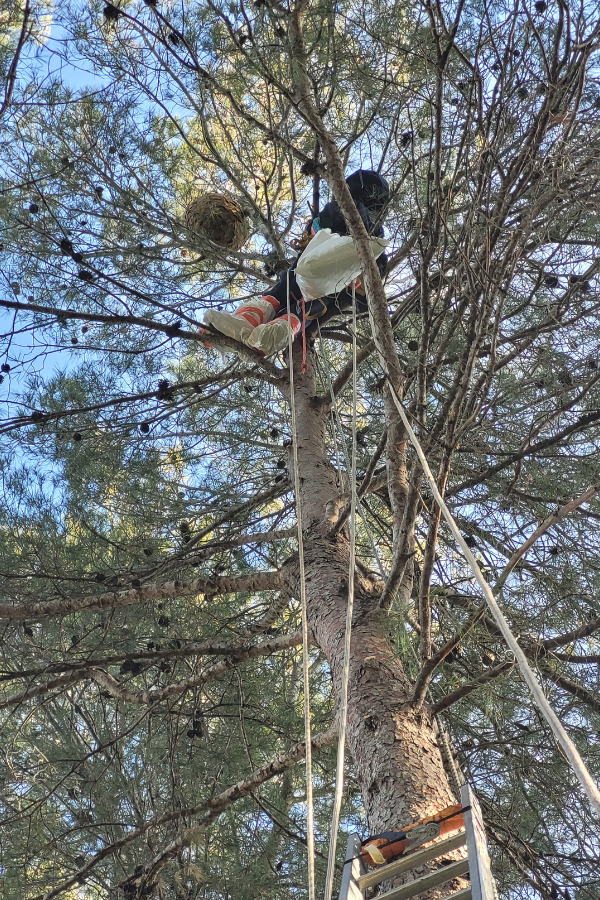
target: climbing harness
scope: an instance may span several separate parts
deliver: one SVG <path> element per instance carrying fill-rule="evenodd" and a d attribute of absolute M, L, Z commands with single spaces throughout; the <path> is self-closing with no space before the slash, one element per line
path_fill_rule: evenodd
<path fill-rule="evenodd" d="M 290 327 L 288 338 L 289 367 L 290 375 L 290 398 L 294 479 L 297 519 L 297 534 L 299 554 L 299 571 L 302 629 L 303 689 L 304 693 L 304 717 L 306 752 L 305 760 L 306 770 L 307 847 L 308 857 L 308 900 L 315 900 L 315 856 L 312 775 L 312 757 L 311 734 L 309 676 L 309 652 L 306 589 L 302 519 L 300 495 L 300 482 L 298 466 L 298 445 L 295 406 L 292 342 L 294 337 Z M 289 269 L 287 279 L 287 300 L 288 316 L 291 315 L 290 305 Z"/>

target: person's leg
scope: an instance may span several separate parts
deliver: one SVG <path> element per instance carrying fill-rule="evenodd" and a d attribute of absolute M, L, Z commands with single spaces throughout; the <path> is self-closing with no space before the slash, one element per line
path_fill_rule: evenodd
<path fill-rule="evenodd" d="M 278 303 L 279 307 L 273 319 L 267 323 L 258 325 L 244 340 L 245 343 L 267 356 L 277 352 L 287 346 L 289 342 L 290 329 L 293 338 L 300 332 L 302 320 L 300 309 L 300 303 L 302 295 L 296 281 L 294 269 L 281 273 L 277 283 L 271 293 L 273 299 Z M 288 289 L 289 290 L 290 310 L 288 314 Z"/>
<path fill-rule="evenodd" d="M 210 310 L 205 313 L 204 323 L 212 326 L 225 335 L 238 341 L 245 342 L 250 333 L 258 326 L 270 321 L 279 310 L 280 305 L 277 299 L 270 295 L 265 295 L 259 299 L 244 303 L 233 313 L 228 313 L 216 310 Z"/>
<path fill-rule="evenodd" d="M 293 338 L 301 331 L 301 319 L 294 314 L 285 313 L 266 324 L 259 326 L 250 333 L 244 341 L 247 345 L 257 350 L 267 357 L 285 348 L 289 342 L 290 330 Z"/>

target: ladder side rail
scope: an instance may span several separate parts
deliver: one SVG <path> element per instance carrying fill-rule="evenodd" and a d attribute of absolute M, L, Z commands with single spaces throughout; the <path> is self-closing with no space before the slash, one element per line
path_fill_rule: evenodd
<path fill-rule="evenodd" d="M 461 786 L 461 803 L 465 807 L 464 816 L 467 842 L 468 856 L 471 864 L 470 869 L 472 896 L 473 900 L 497 900 L 497 894 L 491 868 L 482 813 L 477 798 L 468 783 Z"/>
<path fill-rule="evenodd" d="M 362 845 L 360 835 L 353 833 L 348 836 L 345 861 L 339 893 L 339 900 L 364 900 L 364 895 L 358 884 L 359 879 L 365 870 L 362 860 L 360 856 Z"/>

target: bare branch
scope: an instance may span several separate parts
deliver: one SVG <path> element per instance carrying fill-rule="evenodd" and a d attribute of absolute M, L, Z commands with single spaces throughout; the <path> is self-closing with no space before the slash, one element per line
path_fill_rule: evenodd
<path fill-rule="evenodd" d="M 179 835 L 157 855 L 146 869 L 146 874 L 142 882 L 151 883 L 158 873 L 168 860 L 178 853 L 181 848 L 186 846 L 201 832 L 205 829 L 234 802 L 246 795 L 260 784 L 290 767 L 305 756 L 305 743 L 301 742 L 291 752 L 277 759 L 264 769 L 259 770 L 247 780 L 236 785 L 212 800 L 207 813 L 200 821 L 196 827 L 185 831 Z M 316 752 L 336 742 L 338 731 L 336 724 L 327 731 L 311 739 L 311 748 Z"/>
<path fill-rule="evenodd" d="M 600 713 L 600 700 L 597 693 L 590 691 L 582 685 L 555 672 L 548 666 L 544 666 L 543 671 L 546 677 L 547 677 L 558 686 L 582 702 L 597 713 Z"/>
<path fill-rule="evenodd" d="M 0 618 L 15 620 L 34 619 L 65 615 L 83 610 L 118 608 L 148 601 L 160 601 L 185 596 L 196 596 L 200 594 L 212 595 L 219 593 L 249 592 L 267 590 L 280 590 L 284 588 L 285 582 L 281 572 L 258 572 L 253 574 L 240 576 L 213 576 L 209 578 L 197 578 L 190 581 L 174 581 L 159 585 L 155 584 L 114 592 L 108 592 L 102 595 L 51 600 L 13 605 L 0 604 Z"/>

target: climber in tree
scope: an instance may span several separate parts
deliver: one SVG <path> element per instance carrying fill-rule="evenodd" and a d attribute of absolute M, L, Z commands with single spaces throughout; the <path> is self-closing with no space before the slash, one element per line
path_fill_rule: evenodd
<path fill-rule="evenodd" d="M 347 308 L 352 302 L 351 286 L 347 286 L 338 294 L 304 302 L 294 271 L 302 253 L 317 232 L 325 228 L 338 235 L 347 235 L 347 226 L 337 202 L 331 200 L 308 225 L 295 247 L 301 251 L 291 268 L 281 273 L 274 288 L 259 299 L 242 304 L 233 314 L 212 310 L 205 313 L 204 322 L 224 334 L 266 355 L 270 355 L 287 346 L 290 329 L 294 337 L 302 329 L 302 318 L 304 314 L 308 331 L 319 317 L 329 310 Z M 358 170 L 346 179 L 353 199 L 369 234 L 376 238 L 383 238 L 382 217 L 389 198 L 389 186 L 382 176 L 372 170 Z M 364 289 L 359 281 L 354 287 L 359 309 L 366 309 Z M 378 256 L 377 263 L 382 273 L 388 260 L 384 253 Z M 290 295 L 290 312 L 288 315 L 288 278 Z"/>

